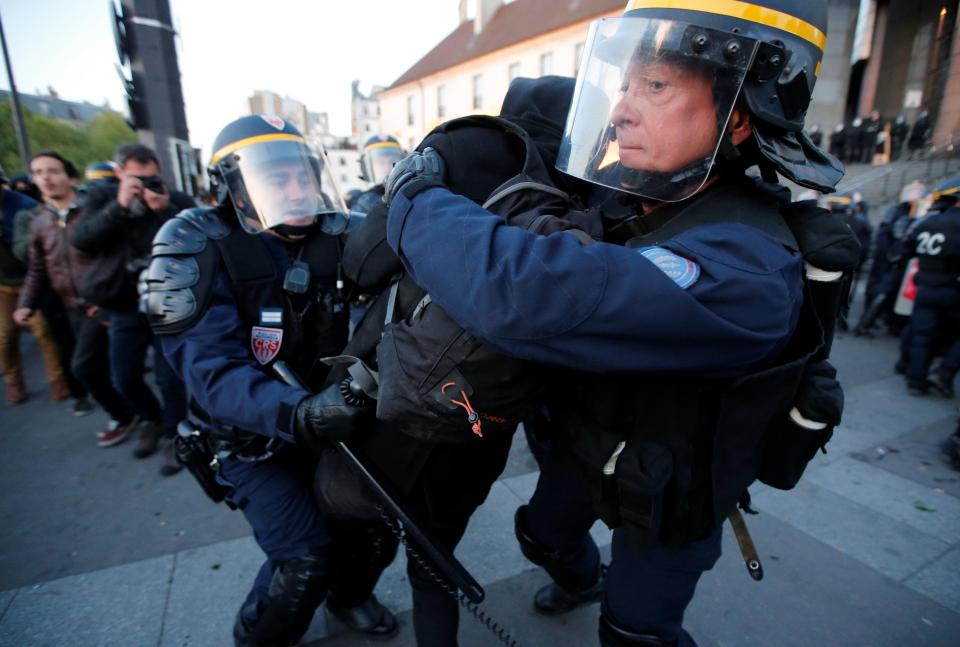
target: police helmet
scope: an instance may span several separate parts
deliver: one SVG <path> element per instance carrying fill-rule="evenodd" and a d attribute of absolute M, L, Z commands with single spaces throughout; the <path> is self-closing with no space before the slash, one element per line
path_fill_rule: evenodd
<path fill-rule="evenodd" d="M 918 181 L 914 181 L 904 186 L 900 192 L 899 201 L 901 203 L 908 203 L 912 204 L 923 198 L 927 193 L 927 187 L 922 183 Z"/>
<path fill-rule="evenodd" d="M 821 200 L 821 206 L 834 213 L 851 214 L 856 210 L 857 202 L 854 196 L 851 192 L 840 192 L 823 196 Z"/>
<path fill-rule="evenodd" d="M 629 0 L 623 16 L 596 20 L 591 26 L 556 167 L 576 177 L 655 200 L 672 201 L 688 198 L 704 184 L 720 149 L 725 160 L 739 156 L 725 130 L 735 105 L 749 112 L 762 168 L 778 171 L 804 187 L 830 192 L 842 176 L 842 165 L 814 145 L 802 128 L 820 66 L 826 39 L 827 0 L 756 0 L 752 2 L 697 0 Z M 624 105 L 636 107 L 634 115 L 624 111 Z M 630 122 L 632 137 L 620 125 Z"/>
<path fill-rule="evenodd" d="M 383 183 L 395 164 L 404 157 L 404 152 L 398 141 L 393 136 L 375 135 L 365 142 L 361 158 L 361 173 L 362 179 L 373 184 Z"/>
<path fill-rule="evenodd" d="M 89 164 L 85 169 L 84 177 L 86 182 L 94 182 L 102 180 L 106 180 L 117 179 L 116 169 L 118 165 L 111 161 L 100 161 Z"/>
<path fill-rule="evenodd" d="M 346 227 L 346 208 L 331 174 L 323 152 L 313 151 L 297 128 L 282 118 L 271 115 L 253 115 L 239 118 L 222 129 L 214 141 L 208 172 L 212 188 L 220 205 L 231 204 L 237 213 L 240 225 L 250 233 L 258 234 L 269 230 L 285 237 L 304 235 L 306 228 L 319 222 L 326 233 L 341 233 Z"/>
<path fill-rule="evenodd" d="M 956 176 L 938 184 L 932 193 L 931 197 L 934 203 L 934 208 L 940 209 L 957 204 L 960 199 L 960 176 Z"/>

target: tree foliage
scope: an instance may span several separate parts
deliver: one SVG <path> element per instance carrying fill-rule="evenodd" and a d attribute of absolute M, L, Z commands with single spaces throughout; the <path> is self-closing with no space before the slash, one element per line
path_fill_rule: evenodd
<path fill-rule="evenodd" d="M 90 122 L 77 126 L 69 122 L 33 113 L 23 107 L 24 119 L 32 154 L 45 149 L 54 149 L 72 162 L 81 172 L 85 166 L 93 162 L 112 159 L 114 151 L 120 144 L 136 141 L 136 134 L 121 115 L 111 112 L 103 112 Z M 17 140 L 12 118 L 12 107 L 8 100 L 0 103 L 0 164 L 9 175 L 26 172 L 26 165 L 20 158 Z"/>

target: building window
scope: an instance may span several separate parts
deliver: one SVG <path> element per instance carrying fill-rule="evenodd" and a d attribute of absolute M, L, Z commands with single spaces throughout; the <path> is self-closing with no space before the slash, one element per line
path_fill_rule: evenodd
<path fill-rule="evenodd" d="M 521 70 L 521 64 L 518 62 L 510 64 L 508 71 L 508 78 L 510 82 L 520 76 Z"/>
<path fill-rule="evenodd" d="M 553 56 L 552 52 L 548 52 L 540 55 L 540 76 L 544 76 L 552 74 L 553 64 Z"/>
<path fill-rule="evenodd" d="M 407 125 L 410 126 L 414 125 L 414 111 L 413 106 L 414 102 L 414 98 L 412 95 L 407 97 L 406 105 L 407 109 Z"/>
<path fill-rule="evenodd" d="M 446 92 L 445 90 L 445 86 L 442 85 L 437 87 L 436 95 L 437 107 L 437 118 L 444 118 L 446 113 L 445 96 Z"/>
<path fill-rule="evenodd" d="M 579 73 L 584 46 L 584 42 L 580 42 L 575 45 L 574 56 L 574 73 L 575 75 Z"/>
<path fill-rule="evenodd" d="M 481 109 L 483 104 L 483 79 L 482 75 L 478 74 L 472 77 L 473 95 L 473 100 L 472 105 L 473 109 Z"/>

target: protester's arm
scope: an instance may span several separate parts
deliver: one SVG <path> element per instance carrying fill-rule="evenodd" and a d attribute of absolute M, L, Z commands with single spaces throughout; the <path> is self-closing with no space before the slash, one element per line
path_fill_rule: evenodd
<path fill-rule="evenodd" d="M 92 255 L 97 255 L 110 250 L 123 242 L 125 226 L 124 221 L 128 218 L 129 211 L 121 206 L 114 200 L 98 211 L 88 211 L 82 214 L 72 229 L 70 242 L 82 252 Z"/>
<path fill-rule="evenodd" d="M 35 215 L 32 209 L 20 211 L 16 214 L 13 225 L 13 233 L 12 250 L 15 257 L 22 262 L 27 264 L 30 251 L 30 225 Z"/>
<path fill-rule="evenodd" d="M 773 239 L 747 226 L 727 223 L 698 227 L 663 245 L 680 263 L 689 262 L 694 281 L 677 283 L 640 251 L 603 243 L 584 246 L 575 236 L 563 233 L 543 237 L 509 226 L 471 201 L 441 188 L 429 188 L 409 200 L 403 192 L 398 193 L 389 207 L 388 238 L 416 282 L 467 330 L 512 355 L 549 364 L 600 372 L 697 372 L 707 375 L 735 374 L 767 363 L 781 351 L 795 326 L 802 300 L 802 261 Z"/>

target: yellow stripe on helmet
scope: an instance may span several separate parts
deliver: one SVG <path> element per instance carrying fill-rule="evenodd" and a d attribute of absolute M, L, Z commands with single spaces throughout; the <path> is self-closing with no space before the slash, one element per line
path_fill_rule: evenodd
<path fill-rule="evenodd" d="M 848 197 L 841 196 L 837 196 L 828 196 L 826 202 L 834 204 L 852 204 L 852 199 Z"/>
<path fill-rule="evenodd" d="M 388 141 L 384 142 L 377 142 L 364 147 L 364 151 L 367 151 L 379 148 L 388 147 L 395 147 L 400 148 L 400 144 L 396 142 L 391 142 Z"/>
<path fill-rule="evenodd" d="M 733 17 L 773 27 L 792 34 L 814 44 L 822 53 L 826 42 L 826 35 L 812 24 L 780 11 L 738 0 L 629 0 L 625 12 L 640 9 L 675 9 L 696 11 Z"/>
<path fill-rule="evenodd" d="M 276 141 L 292 141 L 305 143 L 305 139 L 297 135 L 286 133 L 273 133 L 271 134 L 259 135 L 246 138 L 233 142 L 223 147 L 214 153 L 211 159 L 210 165 L 214 166 L 225 156 L 244 147 L 255 144 Z"/>
<path fill-rule="evenodd" d="M 85 179 L 89 181 L 93 181 L 98 180 L 109 178 L 115 178 L 116 176 L 115 172 L 111 171 L 101 171 L 89 171 L 85 173 Z"/>
<path fill-rule="evenodd" d="M 933 200 L 937 200 L 944 196 L 951 195 L 960 191 L 960 185 L 956 186 L 941 190 L 934 191 L 931 197 Z"/>

